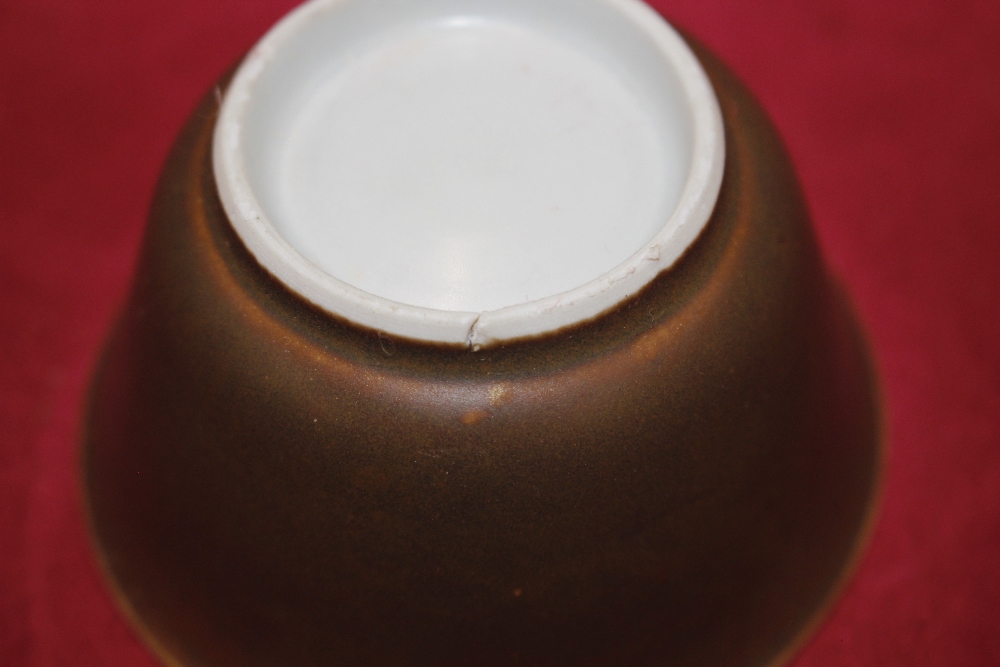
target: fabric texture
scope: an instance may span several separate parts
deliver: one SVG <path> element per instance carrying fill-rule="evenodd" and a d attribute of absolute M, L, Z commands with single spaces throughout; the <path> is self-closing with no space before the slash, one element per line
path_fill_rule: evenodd
<path fill-rule="evenodd" d="M 971 0 L 800 1 L 786 0 L 659 0 L 654 6 L 717 52 L 750 85 L 776 122 L 798 169 L 826 257 L 849 288 L 869 333 L 883 380 L 891 439 L 884 502 L 870 549 L 840 602 L 794 663 L 797 667 L 869 666 L 956 667 L 1000 664 L 1000 322 L 996 292 L 1000 282 L 1000 3 Z M 82 519 L 77 474 L 77 435 L 87 382 L 104 336 L 127 290 L 155 180 L 173 139 L 201 94 L 276 20 L 294 5 L 293 0 L 87 0 L 0 0 L 0 664 L 11 667 L 148 667 L 156 664 L 119 615 L 96 570 Z"/>

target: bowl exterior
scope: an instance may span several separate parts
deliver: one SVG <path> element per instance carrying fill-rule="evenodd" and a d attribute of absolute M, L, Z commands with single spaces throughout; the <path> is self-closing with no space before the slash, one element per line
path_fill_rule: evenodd
<path fill-rule="evenodd" d="M 727 160 L 721 198 L 703 235 L 676 265 L 612 313 L 556 335 L 481 351 L 420 345 L 361 329 L 315 309 L 284 289 L 253 260 L 228 226 L 213 182 L 210 149 L 217 97 L 209 95 L 184 129 L 161 179 L 130 299 L 111 336 L 93 385 L 84 443 L 85 487 L 95 545 L 126 611 L 167 664 L 196 666 L 429 665 L 764 665 L 786 657 L 841 582 L 871 521 L 880 464 L 880 420 L 874 375 L 853 315 L 823 265 L 793 171 L 773 128 L 751 96 L 709 53 L 697 49 L 717 91 L 726 122 Z"/>

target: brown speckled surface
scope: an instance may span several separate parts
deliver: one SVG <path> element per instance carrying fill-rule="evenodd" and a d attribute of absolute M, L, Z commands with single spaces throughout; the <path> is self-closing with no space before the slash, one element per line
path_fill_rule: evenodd
<path fill-rule="evenodd" d="M 618 310 L 594 322 L 545 339 L 475 353 L 396 341 L 327 317 L 290 295 L 255 264 L 230 230 L 213 189 L 209 150 L 215 102 L 210 94 L 183 133 L 162 179 L 134 288 L 95 382 L 86 446 L 86 480 L 95 537 L 125 605 L 162 656 L 183 665 L 713 665 L 764 665 L 791 644 L 837 584 L 869 517 L 877 480 L 880 436 L 873 376 L 849 311 L 823 269 L 794 176 L 773 129 L 746 91 L 712 58 L 699 51 L 717 88 L 727 125 L 727 168 L 720 201 L 707 230 L 679 264 Z"/>

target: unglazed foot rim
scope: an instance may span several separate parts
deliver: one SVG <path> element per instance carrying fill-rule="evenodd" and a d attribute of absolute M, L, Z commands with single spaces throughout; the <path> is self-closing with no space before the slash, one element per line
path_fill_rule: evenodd
<path fill-rule="evenodd" d="M 255 188 L 244 134 L 261 80 L 309 27 L 343 10 L 371 6 L 374 12 L 396 9 L 370 0 L 314 0 L 298 8 L 276 25 L 254 48 L 240 66 L 226 92 L 214 134 L 213 165 L 222 204 L 239 237 L 260 264 L 287 287 L 320 308 L 361 326 L 408 339 L 478 349 L 507 341 L 542 336 L 595 318 L 636 294 L 666 268 L 670 268 L 698 236 L 712 214 L 720 189 L 725 157 L 724 131 L 718 101 L 704 69 L 682 38 L 658 14 L 638 0 L 592 0 L 546 3 L 479 3 L 495 14 L 500 6 L 518 21 L 532 22 L 535 6 L 544 8 L 541 14 L 570 16 L 586 13 L 612 15 L 631 30 L 633 38 L 643 42 L 663 60 L 649 67 L 668 68 L 680 89 L 672 91 L 682 102 L 691 121 L 691 156 L 677 202 L 664 225 L 654 236 L 614 268 L 572 289 L 529 301 L 478 312 L 440 309 L 408 304 L 371 293 L 331 275 L 290 244 L 269 217 Z M 608 54 L 622 49 L 622 35 L 598 26 L 587 36 Z M 468 3 L 445 0 L 423 3 L 442 18 L 461 11 Z"/>

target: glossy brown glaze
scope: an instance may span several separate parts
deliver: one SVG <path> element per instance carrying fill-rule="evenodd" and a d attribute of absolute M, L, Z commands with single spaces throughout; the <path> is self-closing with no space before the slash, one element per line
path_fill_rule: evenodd
<path fill-rule="evenodd" d="M 95 380 L 85 444 L 85 478 L 95 542 L 126 610 L 165 661 L 187 666 L 433 665 L 437 666 L 650 665 L 734 667 L 766 664 L 787 652 L 841 579 L 870 518 L 879 470 L 879 419 L 874 377 L 852 316 L 824 269 L 792 169 L 773 128 L 746 90 L 711 56 L 698 50 L 719 94 L 727 129 L 727 164 L 720 202 L 704 234 L 677 265 L 613 313 L 555 336 L 477 352 L 413 344 L 354 327 L 309 307 L 272 280 L 241 247 L 221 209 L 212 179 L 210 147 L 216 99 L 209 95 L 182 134 L 161 180 L 130 301 L 119 320 Z"/>

